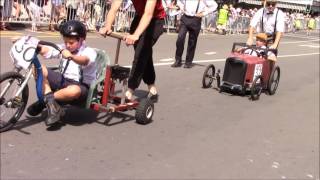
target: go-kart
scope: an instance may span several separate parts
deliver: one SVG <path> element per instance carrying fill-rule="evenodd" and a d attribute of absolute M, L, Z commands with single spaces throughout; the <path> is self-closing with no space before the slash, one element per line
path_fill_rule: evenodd
<path fill-rule="evenodd" d="M 40 51 L 39 45 L 44 45 L 53 47 L 61 52 L 61 49 L 55 44 L 50 42 L 42 41 L 30 36 L 25 36 L 13 44 L 10 52 L 14 65 L 14 70 L 0 74 L 0 132 L 3 132 L 12 128 L 19 119 L 23 113 L 27 104 L 29 96 L 29 92 L 28 81 L 30 80 L 33 73 L 33 66 L 35 67 L 36 81 L 36 92 L 39 101 L 43 101 L 42 84 L 43 78 L 41 64 L 37 56 Z M 122 36 L 118 34 L 112 33 L 108 36 L 118 39 L 115 62 L 112 66 L 108 56 L 103 50 L 95 49 L 97 53 L 96 64 L 97 71 L 96 75 L 96 79 L 90 86 L 86 101 L 78 107 L 90 109 L 101 112 L 113 112 L 135 110 L 135 119 L 138 124 L 147 124 L 151 122 L 154 111 L 154 104 L 148 97 L 132 100 L 128 100 L 125 96 L 125 92 L 127 89 L 127 84 L 130 68 L 123 67 L 118 65 L 118 59 Z M 117 95 L 115 88 L 117 82 L 122 84 L 120 96 Z"/>
<path fill-rule="evenodd" d="M 234 43 L 232 49 L 231 53 L 226 60 L 223 74 L 222 81 L 220 74 L 221 73 L 220 68 L 216 73 L 214 64 L 208 65 L 205 70 L 203 76 L 202 80 L 202 84 L 203 88 L 208 88 L 212 86 L 213 81 L 216 81 L 216 87 L 214 87 L 220 91 L 218 92 L 226 92 L 235 94 L 246 95 L 249 91 L 251 100 L 258 100 L 262 92 L 266 92 L 270 95 L 274 95 L 277 89 L 279 83 L 280 77 L 280 67 L 275 65 L 269 60 L 267 59 L 269 50 L 270 51 L 277 55 L 277 50 L 265 48 L 261 48 L 254 46 L 249 47 L 244 43 Z M 244 53 L 248 50 L 254 51 L 257 56 Z"/>

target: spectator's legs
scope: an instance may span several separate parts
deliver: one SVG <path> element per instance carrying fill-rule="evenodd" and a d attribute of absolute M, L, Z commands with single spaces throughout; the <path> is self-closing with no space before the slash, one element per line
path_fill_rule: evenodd
<path fill-rule="evenodd" d="M 188 31 L 187 27 L 184 21 L 184 17 L 182 17 L 180 23 L 179 31 L 176 43 L 176 44 L 175 61 L 180 64 L 181 64 L 183 51 L 184 51 L 184 46 L 186 35 Z"/>
<path fill-rule="evenodd" d="M 77 9 L 75 9 L 68 7 L 67 10 L 67 21 L 71 20 L 75 20 L 76 14 Z"/>
<path fill-rule="evenodd" d="M 21 4 L 18 3 L 20 2 L 15 2 L 14 1 L 13 6 L 15 9 L 15 17 L 18 21 L 19 15 L 20 17 L 21 8 Z"/>
<path fill-rule="evenodd" d="M 195 17 L 191 20 L 193 21 L 191 25 L 187 28 L 189 29 L 189 36 L 187 52 L 186 59 L 186 64 L 191 64 L 193 60 L 196 48 L 198 36 L 200 32 L 201 28 L 201 19 L 196 17 Z"/>

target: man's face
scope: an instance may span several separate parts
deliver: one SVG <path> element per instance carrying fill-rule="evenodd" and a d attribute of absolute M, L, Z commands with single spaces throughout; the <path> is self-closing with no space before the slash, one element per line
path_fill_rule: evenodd
<path fill-rule="evenodd" d="M 67 49 L 68 50 L 72 53 L 77 51 L 80 48 L 81 44 L 81 40 L 76 39 L 78 38 L 63 37 L 64 42 Z"/>
<path fill-rule="evenodd" d="M 268 11 L 268 13 L 273 13 L 274 10 L 276 5 L 276 1 L 267 1 L 266 3 L 266 7 Z"/>

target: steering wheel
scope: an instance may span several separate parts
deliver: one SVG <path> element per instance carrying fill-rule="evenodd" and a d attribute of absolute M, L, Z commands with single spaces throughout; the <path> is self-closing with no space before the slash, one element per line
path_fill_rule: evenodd
<path fill-rule="evenodd" d="M 255 52 L 259 58 L 261 56 L 259 51 L 257 51 L 257 49 L 255 47 L 251 46 L 247 47 L 246 47 L 241 50 L 242 55 L 243 54 L 248 50 L 252 51 L 249 53 L 245 53 L 251 55 L 252 55 L 253 52 Z"/>

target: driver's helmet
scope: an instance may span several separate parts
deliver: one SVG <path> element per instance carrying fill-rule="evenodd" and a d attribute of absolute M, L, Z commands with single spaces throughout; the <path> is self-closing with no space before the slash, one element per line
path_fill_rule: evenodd
<path fill-rule="evenodd" d="M 86 37 L 86 28 L 84 24 L 79 21 L 73 20 L 71 20 L 66 22 L 60 26 L 60 34 L 64 37 L 74 37 L 78 39 L 82 38 L 85 39 Z"/>

